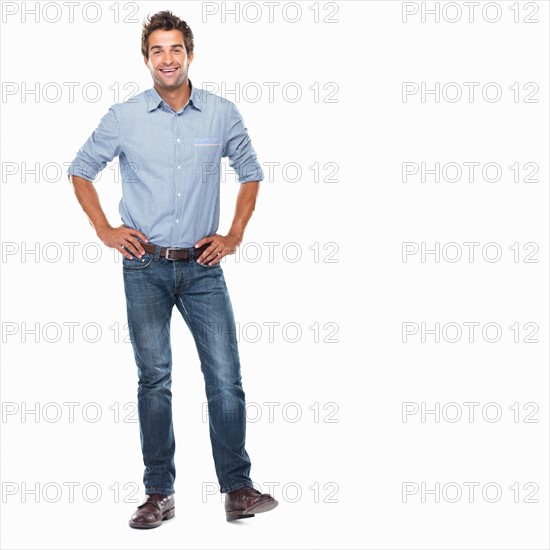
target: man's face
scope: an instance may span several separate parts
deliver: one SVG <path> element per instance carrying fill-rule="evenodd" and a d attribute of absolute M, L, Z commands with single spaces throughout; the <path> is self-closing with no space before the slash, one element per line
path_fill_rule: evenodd
<path fill-rule="evenodd" d="M 178 30 L 156 30 L 149 36 L 148 47 L 149 59 L 144 58 L 145 63 L 149 69 L 156 85 L 166 90 L 174 90 L 181 86 L 187 78 L 189 65 L 193 58 L 193 52 L 188 57 L 185 49 L 183 33 Z"/>

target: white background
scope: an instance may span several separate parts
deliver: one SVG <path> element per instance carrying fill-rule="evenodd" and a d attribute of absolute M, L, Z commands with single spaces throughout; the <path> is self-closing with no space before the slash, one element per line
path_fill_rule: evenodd
<path fill-rule="evenodd" d="M 72 24 L 68 7 L 56 1 L 23 18 L 38 2 L 4 2 L 1 43 L 2 99 L 2 463 L 2 548 L 548 548 L 548 101 L 549 3 L 519 2 L 514 23 L 513 2 L 481 3 L 470 22 L 465 3 L 456 4 L 463 14 L 452 24 L 457 9 L 442 1 L 440 22 L 420 13 L 435 2 L 320 2 L 315 23 L 313 2 L 275 6 L 273 22 L 265 3 L 240 3 L 240 22 L 211 2 L 213 15 L 206 17 L 200 2 L 105 2 L 76 4 Z M 211 456 L 202 375 L 193 342 L 176 310 L 172 326 L 177 515 L 158 529 L 144 532 L 128 528 L 127 519 L 143 498 L 141 453 L 134 407 L 138 377 L 127 337 L 121 262 L 99 243 L 66 179 L 65 168 L 113 102 L 124 100 L 128 82 L 145 91 L 152 83 L 139 51 L 143 17 L 166 8 L 187 21 L 195 33 L 195 59 L 189 74 L 194 84 L 241 91 L 226 94 L 241 110 L 261 162 L 280 163 L 263 185 L 240 255 L 223 263 L 238 323 L 244 387 L 249 404 L 248 447 L 254 483 L 280 500 L 277 510 L 237 524 L 226 523 Z M 403 163 L 459 163 L 465 170 L 458 182 L 401 175 Z M 106 168 L 96 186 L 111 223 L 118 224 L 118 171 Z M 453 103 L 455 87 L 444 88 L 449 95 L 402 98 L 403 81 L 431 88 L 455 82 L 465 95 Z M 229 228 L 238 186 L 230 177 L 222 186 L 221 233 Z M 464 162 L 495 163 L 503 170 L 499 181 L 485 180 L 479 166 L 471 183 Z M 437 242 L 446 254 L 401 258 L 404 242 L 433 249 Z M 433 334 L 402 337 L 402 324 L 441 330 L 438 344 Z M 443 410 L 437 422 L 434 415 L 402 417 L 403 406 Z M 503 97 L 491 103 L 481 93 L 490 81 L 501 87 Z M 280 168 L 297 162 L 303 174 L 295 181 Z M 281 90 L 290 82 L 303 93 L 295 103 Z M 525 102 L 531 81 L 539 87 L 532 104 Z M 539 171 L 527 182 L 525 163 L 535 163 Z M 270 103 L 265 82 L 280 82 Z M 478 82 L 470 102 L 464 82 Z M 467 242 L 480 243 L 469 262 Z M 521 167 L 518 183 L 509 167 L 516 163 Z M 466 323 L 478 323 L 470 343 Z M 314 181 L 313 163 L 321 165 L 320 181 Z M 499 340 L 491 343 L 496 325 L 503 330 Z M 317 84 L 322 94 L 317 102 L 310 87 Z M 470 422 L 466 403 L 477 403 Z M 519 83 L 519 100 L 514 102 L 513 83 Z M 498 244 L 503 257 L 490 262 Z M 456 249 L 457 242 L 463 258 L 452 262 Z M 518 243 L 519 261 L 514 261 L 513 244 Z M 463 336 L 452 344 L 457 325 Z"/>

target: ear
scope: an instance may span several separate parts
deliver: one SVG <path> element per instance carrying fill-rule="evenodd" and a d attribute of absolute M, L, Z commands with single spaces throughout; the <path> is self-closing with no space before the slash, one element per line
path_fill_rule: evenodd
<path fill-rule="evenodd" d="M 150 60 L 146 57 L 143 57 L 144 62 L 147 67 L 148 65 L 148 61 Z"/>
<path fill-rule="evenodd" d="M 194 57 L 194 52 L 191 52 L 188 56 L 188 64 L 189 64 L 193 61 Z"/>

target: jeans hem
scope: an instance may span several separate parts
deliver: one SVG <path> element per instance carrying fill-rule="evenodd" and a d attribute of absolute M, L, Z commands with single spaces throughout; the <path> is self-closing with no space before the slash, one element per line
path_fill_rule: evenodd
<path fill-rule="evenodd" d="M 145 491 L 145 495 L 155 493 L 167 495 L 171 495 L 175 493 L 174 489 L 173 488 L 169 489 L 165 488 L 161 489 L 157 488 L 146 488 Z"/>
<path fill-rule="evenodd" d="M 250 487 L 254 488 L 252 483 L 250 482 L 251 483 L 238 484 L 233 486 L 220 488 L 220 492 L 223 493 L 227 493 L 235 491 L 245 487 Z"/>

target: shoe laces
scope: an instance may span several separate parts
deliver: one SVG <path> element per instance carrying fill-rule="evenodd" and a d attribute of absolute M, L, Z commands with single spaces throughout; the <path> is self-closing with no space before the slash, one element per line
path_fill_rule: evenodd
<path fill-rule="evenodd" d="M 167 498 L 167 495 L 157 494 L 159 493 L 154 493 L 152 494 L 148 494 L 147 493 L 145 502 L 138 506 L 138 509 L 148 505 L 153 505 L 158 509 L 160 510 L 160 502 L 166 498 Z"/>

